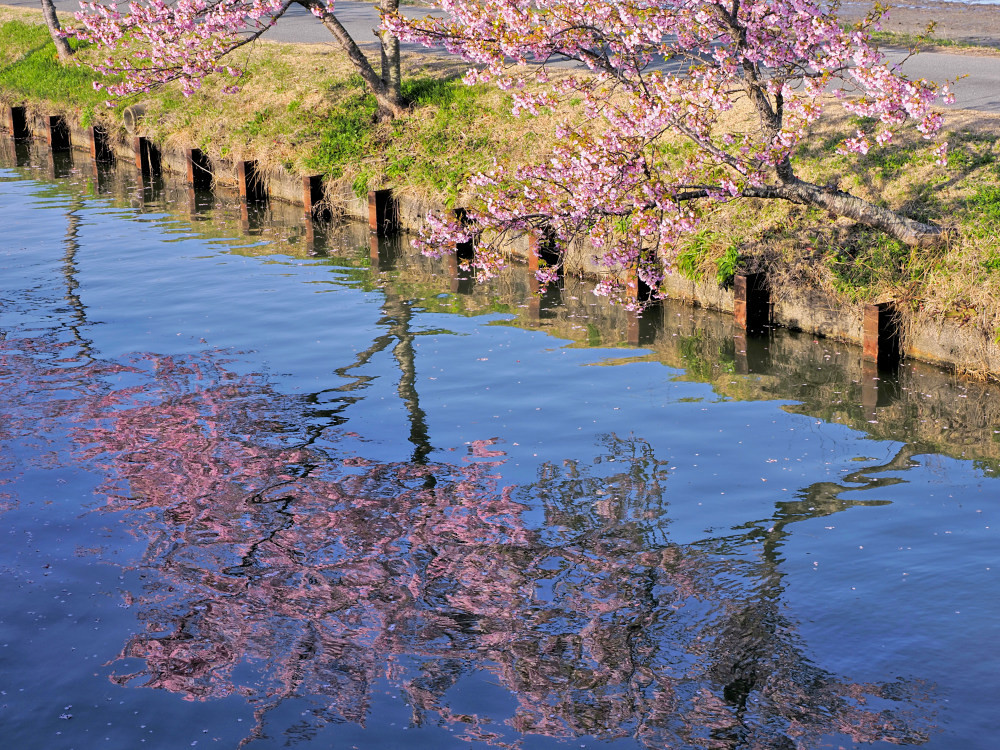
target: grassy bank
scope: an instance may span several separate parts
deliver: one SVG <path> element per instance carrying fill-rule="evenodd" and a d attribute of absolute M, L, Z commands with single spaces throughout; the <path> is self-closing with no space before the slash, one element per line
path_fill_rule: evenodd
<path fill-rule="evenodd" d="M 836 144 L 861 123 L 847 115 L 816 130 L 797 165 L 803 177 L 822 183 L 836 182 L 842 189 L 952 230 L 948 242 L 938 250 L 915 250 L 843 219 L 833 221 L 819 211 L 777 202 L 740 202 L 717 207 L 699 232 L 685 241 L 677 261 L 678 270 L 688 276 L 728 282 L 735 270 L 767 270 L 779 293 L 790 285 L 819 287 L 848 304 L 892 298 L 905 302 L 917 317 L 958 319 L 980 328 L 991 339 L 1000 341 L 1000 259 L 1000 118 L 980 113 L 952 111 L 947 114 L 945 137 L 951 146 L 947 168 L 935 166 L 924 141 L 912 135 L 858 160 L 834 155 Z M 513 119 L 504 92 L 461 84 L 462 64 L 424 54 L 407 62 L 404 74 L 406 95 L 415 103 L 409 115 L 388 123 L 374 119 L 375 103 L 341 57 L 324 46 L 259 44 L 243 56 L 247 71 L 238 96 L 221 93 L 224 82 L 210 82 L 188 99 L 171 86 L 145 96 L 145 127 L 158 142 L 179 147 L 196 145 L 211 156 L 256 160 L 266 166 L 346 180 L 359 195 L 374 187 L 390 187 L 433 204 L 454 205 L 467 202 L 464 178 L 497 160 L 517 162 L 544 158 L 556 116 L 573 116 L 573 109 L 536 118 Z M 5 103 L 46 100 L 54 110 L 102 123 L 122 137 L 121 110 L 130 101 L 108 109 L 85 67 L 60 69 L 38 13 L 2 8 L 0 12 L 0 99 Z"/>
<path fill-rule="evenodd" d="M 108 109 L 105 94 L 93 88 L 94 73 L 85 66 L 60 67 L 39 13 L 0 6 L 0 103 L 46 102 L 48 112 L 70 114 L 86 123 L 99 122 L 123 138 L 121 112 L 127 106 L 140 103 L 146 108 L 142 127 L 156 142 L 181 147 L 197 146 L 211 157 L 253 159 L 263 166 L 348 180 L 360 196 L 372 188 L 388 186 L 444 204 L 456 203 L 466 174 L 488 167 L 494 158 L 513 158 L 552 129 L 551 122 L 542 121 L 516 139 L 509 137 L 515 128 L 506 95 L 480 87 L 467 87 L 460 81 L 465 65 L 428 54 L 404 62 L 404 94 L 414 103 L 410 116 L 393 122 L 376 122 L 376 104 L 345 59 L 324 45 L 294 45 L 259 42 L 236 58 L 246 69 L 237 95 L 221 93 L 228 81 L 210 79 L 189 98 L 171 85 Z M 83 48 L 77 58 L 85 63 L 95 51 Z"/>

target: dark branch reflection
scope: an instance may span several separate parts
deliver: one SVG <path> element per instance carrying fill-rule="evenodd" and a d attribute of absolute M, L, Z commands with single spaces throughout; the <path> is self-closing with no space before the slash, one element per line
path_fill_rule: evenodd
<path fill-rule="evenodd" d="M 303 440 L 289 448 L 289 431 L 305 421 L 300 400 L 278 393 L 259 377 L 233 375 L 212 353 L 190 358 L 138 356 L 127 362 L 131 386 L 114 391 L 82 393 L 71 410 L 82 455 L 107 475 L 105 511 L 121 515 L 147 547 L 136 568 L 144 584 L 126 595 L 141 625 L 111 668 L 116 684 L 166 690 L 201 701 L 240 693 L 256 707 L 258 724 L 246 741 L 279 733 L 302 741 L 332 722 L 367 723 L 376 701 L 376 684 L 387 679 L 411 705 L 414 725 L 443 721 L 461 728 L 466 739 L 513 746 L 521 736 L 633 738 L 645 747 L 808 747 L 820 737 L 845 733 L 854 741 L 922 742 L 926 708 L 906 682 L 855 684 L 813 665 L 793 623 L 781 611 L 781 575 L 774 557 L 737 535 L 690 544 L 672 543 L 666 492 L 670 470 L 641 438 L 607 435 L 593 459 L 545 465 L 532 485 L 509 487 L 502 485 L 503 447 L 487 440 L 471 444 L 464 459 L 455 463 L 373 462 L 357 454 L 358 445 L 345 432 L 320 454 Z M 463 713 L 451 707 L 456 694 L 484 680 L 500 684 L 514 701 L 508 714 Z M 280 727 L 273 709 L 292 697 L 312 701 L 305 726 Z M 544 510 L 545 524 L 528 523 L 531 508 Z M 781 534 L 780 508 L 771 523 Z"/>
<path fill-rule="evenodd" d="M 63 265 L 74 342 L 61 331 L 32 338 L 0 336 L 1 441 L 70 430 L 79 460 L 102 474 L 101 511 L 129 526 L 144 551 L 132 566 L 141 584 L 122 594 L 138 625 L 108 669 L 112 680 L 123 687 L 163 690 L 196 701 L 240 695 L 254 707 L 257 721 L 243 743 L 280 735 L 288 744 L 307 741 L 330 723 L 369 723 L 387 683 L 408 702 L 414 725 L 449 724 L 465 740 L 514 747 L 530 736 L 628 738 L 647 748 L 809 748 L 838 736 L 849 742 L 921 743 L 929 730 L 929 703 L 908 680 L 858 684 L 815 664 L 794 620 L 786 613 L 780 554 L 791 523 L 878 501 L 867 494 L 910 466 L 916 449 L 906 445 L 892 462 L 805 488 L 794 501 L 777 504 L 771 516 L 690 544 L 671 539 L 670 467 L 641 436 L 606 435 L 592 455 L 545 463 L 530 483 L 504 485 L 504 446 L 490 439 L 473 442 L 459 461 L 431 462 L 432 445 L 417 388 L 413 307 L 409 296 L 384 288 L 379 335 L 354 361 L 333 371 L 348 382 L 304 397 L 284 394 L 260 375 L 236 375 L 221 351 L 183 357 L 139 353 L 112 363 L 95 358 L 66 369 L 60 359 L 70 346 L 78 353 L 85 320 L 77 292 L 76 226 L 71 222 Z M 346 432 L 346 410 L 370 381 L 357 370 L 390 348 L 400 372 L 397 390 L 409 420 L 409 461 L 375 461 L 364 457 L 364 440 Z M 509 698 L 501 710 L 476 701 L 478 689 L 498 684 Z M 293 700 L 309 704 L 288 726 L 278 709 Z"/>

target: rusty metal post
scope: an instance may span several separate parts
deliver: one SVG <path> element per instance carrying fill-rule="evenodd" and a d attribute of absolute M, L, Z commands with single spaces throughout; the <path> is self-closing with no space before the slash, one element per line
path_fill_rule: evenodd
<path fill-rule="evenodd" d="M 383 237 L 396 232 L 398 228 L 398 209 L 392 191 L 388 189 L 369 191 L 368 196 L 369 220 L 369 230 L 377 236 Z"/>
<path fill-rule="evenodd" d="M 266 200 L 267 195 L 261 178 L 258 171 L 256 163 L 252 161 L 239 161 L 237 164 L 237 172 L 239 193 L 242 198 L 248 201 L 261 201 Z"/>
<path fill-rule="evenodd" d="M 26 139 L 30 137 L 30 131 L 28 127 L 27 119 L 26 108 L 22 106 L 10 106 L 9 113 L 8 123 L 11 134 L 14 139 Z"/>
<path fill-rule="evenodd" d="M 240 197 L 246 201 L 252 191 L 248 189 L 248 182 L 252 181 L 254 172 L 252 164 L 247 161 L 239 161 L 236 163 L 237 171 L 237 177 L 238 189 Z"/>
<path fill-rule="evenodd" d="M 318 175 L 302 177 L 304 216 L 311 218 L 315 216 L 318 208 L 324 197 L 324 192 L 322 176 Z"/>
<path fill-rule="evenodd" d="M 734 323 L 738 329 L 753 332 L 759 332 L 771 323 L 771 312 L 770 297 L 765 274 L 761 273 L 739 274 L 734 277 Z"/>
<path fill-rule="evenodd" d="M 193 186 L 196 180 L 196 171 L 198 168 L 196 165 L 197 158 L 200 157 L 200 150 L 192 148 L 185 149 L 185 155 L 187 170 L 186 180 L 188 185 Z"/>
<path fill-rule="evenodd" d="M 161 169 L 159 149 L 146 137 L 136 136 L 133 140 L 133 145 L 136 168 L 143 177 L 154 177 L 159 175 Z M 188 171 L 189 175 L 189 184 L 192 184 L 192 168 L 189 155 Z"/>
<path fill-rule="evenodd" d="M 100 126 L 92 126 L 89 128 L 90 142 L 90 149 L 91 157 L 94 162 L 108 162 L 113 161 L 113 154 L 107 133 Z"/>
<path fill-rule="evenodd" d="M 143 177 L 155 177 L 160 175 L 161 169 L 161 162 L 159 149 L 147 138 L 138 136 L 133 138 L 133 144 L 136 168 Z M 192 168 L 189 155 L 188 171 L 189 175 L 189 184 L 191 184 Z"/>
<path fill-rule="evenodd" d="M 528 262 L 528 270 L 533 272 L 539 270 L 540 245 L 538 237 L 533 233 L 529 235 Z"/>
<path fill-rule="evenodd" d="M 543 262 L 549 265 L 554 265 L 560 262 L 559 254 L 555 248 L 555 237 L 553 232 L 543 227 L 537 232 L 529 233 L 529 249 L 528 260 L 529 270 L 537 271 Z"/>
<path fill-rule="evenodd" d="M 628 270 L 628 275 L 626 279 L 625 290 L 625 299 L 633 301 L 639 301 L 639 281 L 636 269 L 633 268 Z"/>
<path fill-rule="evenodd" d="M 893 301 L 866 305 L 864 309 L 862 338 L 863 360 L 875 362 L 879 367 L 890 368 L 898 365 L 901 355 L 899 320 L 898 312 Z"/>
<path fill-rule="evenodd" d="M 205 188 L 211 187 L 213 176 L 210 162 L 206 155 L 198 148 L 187 148 L 185 152 L 187 167 L 187 184 L 192 187 Z"/>
<path fill-rule="evenodd" d="M 136 136 L 133 139 L 134 164 L 137 170 L 143 177 L 149 175 L 148 162 L 144 153 L 145 138 Z"/>
<path fill-rule="evenodd" d="M 64 118 L 59 115 L 45 116 L 44 121 L 46 141 L 52 151 L 67 151 L 71 149 L 71 141 L 69 128 Z"/>
<path fill-rule="evenodd" d="M 242 199 L 252 202 L 262 202 L 267 200 L 267 192 L 255 162 L 251 161 L 237 161 L 237 171 L 239 194 Z"/>
<path fill-rule="evenodd" d="M 55 139 L 54 134 L 54 130 L 60 120 L 59 116 L 43 116 L 43 120 L 45 133 L 45 140 L 50 149 L 54 150 L 54 143 Z"/>

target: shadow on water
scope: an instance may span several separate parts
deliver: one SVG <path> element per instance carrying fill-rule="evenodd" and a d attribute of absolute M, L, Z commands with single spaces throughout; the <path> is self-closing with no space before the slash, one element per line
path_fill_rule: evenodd
<path fill-rule="evenodd" d="M 781 552 L 793 524 L 884 501 L 868 493 L 895 483 L 920 452 L 978 459 L 992 472 L 1000 455 L 997 391 L 912 363 L 893 374 L 873 371 L 854 347 L 783 331 L 747 338 L 724 316 L 667 302 L 637 317 L 594 298 L 587 284 L 569 277 L 532 296 L 533 279 L 517 267 L 482 286 L 453 260 L 435 261 L 405 252 L 405 238 L 373 239 L 361 227 L 309 224 L 277 203 L 249 206 L 220 191 L 191 190 L 162 179 L 144 182 L 69 162 L 51 166 L 67 199 L 63 315 L 52 331 L 0 339 L 0 361 L 10 377 L 1 437 L 66 431 L 77 457 L 103 476 L 101 512 L 123 519 L 145 550 L 129 568 L 143 582 L 125 595 L 139 623 L 108 668 L 116 685 L 158 689 L 200 701 L 239 695 L 253 707 L 256 723 L 240 743 L 250 747 L 276 737 L 305 743 L 344 723 L 366 725 L 386 681 L 406 699 L 414 728 L 437 723 L 453 728 L 461 740 L 514 748 L 527 737 L 634 739 L 641 747 L 808 748 L 832 736 L 857 743 L 921 744 L 931 730 L 933 706 L 912 679 L 857 683 L 814 665 L 798 624 L 785 613 Z M 619 347 L 605 363 L 656 362 L 677 379 L 708 383 L 721 400 L 782 400 L 782 407 L 903 444 L 891 461 L 870 463 L 840 480 L 812 483 L 743 526 L 683 544 L 671 540 L 670 465 L 641 437 L 606 434 L 592 456 L 557 456 L 515 487 L 499 481 L 508 455 L 493 438 L 472 441 L 455 461 L 432 461 L 435 446 L 417 386 L 416 312 L 506 313 L 497 324 L 540 330 L 578 347 Z M 263 374 L 230 371 L 226 352 L 206 351 L 184 357 L 138 352 L 113 362 L 95 358 L 77 288 L 79 207 L 94 196 L 184 225 L 185 231 L 227 243 L 232 254 L 306 257 L 341 268 L 351 283 L 380 293 L 379 317 L 370 346 L 329 367 L 343 380 L 337 388 L 294 394 L 279 392 Z M 406 413 L 409 461 L 367 460 L 362 438 L 346 431 L 344 413 L 372 382 L 365 363 L 390 351 L 398 374 L 395 392 Z M 467 695 L 501 687 L 503 705 L 466 710 Z M 41 381 L 62 389 L 58 404 L 38 399 L 28 385 Z M 11 145 L 0 148 L 0 162 L 35 175 Z M 300 700 L 293 720 L 280 709 Z"/>

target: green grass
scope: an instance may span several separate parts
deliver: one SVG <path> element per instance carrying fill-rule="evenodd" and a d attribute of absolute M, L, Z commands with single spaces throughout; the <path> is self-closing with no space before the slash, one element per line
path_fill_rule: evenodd
<path fill-rule="evenodd" d="M 93 87 L 95 74 L 92 70 L 71 63 L 65 66 L 59 63 L 56 51 L 46 27 L 12 20 L 0 26 L 0 88 L 6 95 L 67 104 L 82 111 L 83 125 L 87 124 L 97 110 L 104 108 L 107 95 Z M 71 38 L 70 45 L 75 49 L 83 49 L 82 45 Z"/>
<path fill-rule="evenodd" d="M 324 117 L 311 123 L 320 132 L 320 140 L 303 163 L 308 168 L 332 178 L 339 178 L 349 171 L 353 173 L 352 183 L 355 194 L 362 196 L 372 189 L 404 180 L 421 185 L 446 196 L 448 202 L 453 203 L 465 178 L 476 165 L 485 166 L 489 140 L 486 135 L 477 135 L 477 122 L 483 113 L 482 88 L 465 86 L 458 78 L 417 77 L 404 80 L 402 91 L 417 116 L 400 118 L 387 123 L 378 123 L 376 100 L 364 91 L 360 77 L 354 75 L 350 80 L 339 85 L 339 89 L 351 92 L 341 98 Z"/>
<path fill-rule="evenodd" d="M 990 185 L 980 185 L 966 200 L 966 206 L 969 212 L 968 218 L 986 219 L 995 222 L 1000 222 L 1000 185 L 988 184 Z"/>
<path fill-rule="evenodd" d="M 377 108 L 374 98 L 364 94 L 357 94 L 344 100 L 340 106 L 319 122 L 320 130 L 320 141 L 307 161 L 308 166 L 332 177 L 339 177 L 343 172 L 343 166 L 365 156 L 374 132 L 375 116 Z"/>
<path fill-rule="evenodd" d="M 929 261 L 928 256 L 882 233 L 872 230 L 862 230 L 852 245 L 837 247 L 826 258 L 833 277 L 834 288 L 847 299 L 854 301 L 872 301 L 888 288 L 896 288 L 920 277 L 925 263 Z"/>
<path fill-rule="evenodd" d="M 996 247 L 997 239 L 1000 235 L 1000 186 L 993 184 L 980 184 L 964 202 L 963 210 L 960 215 L 960 224 L 965 235 L 983 247 L 985 259 L 982 263 L 987 270 L 993 270 L 993 259 L 1000 254 L 1000 248 Z"/>
<path fill-rule="evenodd" d="M 898 32 L 877 31 L 870 34 L 871 39 L 880 46 L 890 46 L 903 47 L 909 49 L 918 49 L 930 47 L 948 47 L 952 48 L 975 47 L 991 47 L 991 45 L 983 44 L 970 40 L 954 40 L 931 36 L 916 35 Z"/>
<path fill-rule="evenodd" d="M 710 229 L 703 228 L 686 238 L 674 259 L 674 267 L 682 276 L 691 280 L 698 281 L 704 278 L 703 264 L 712 246 L 714 234 Z"/>
<path fill-rule="evenodd" d="M 731 243 L 720 257 L 716 259 L 716 280 L 720 286 L 727 287 L 731 286 L 735 275 L 741 260 L 740 254 L 736 245 Z"/>

